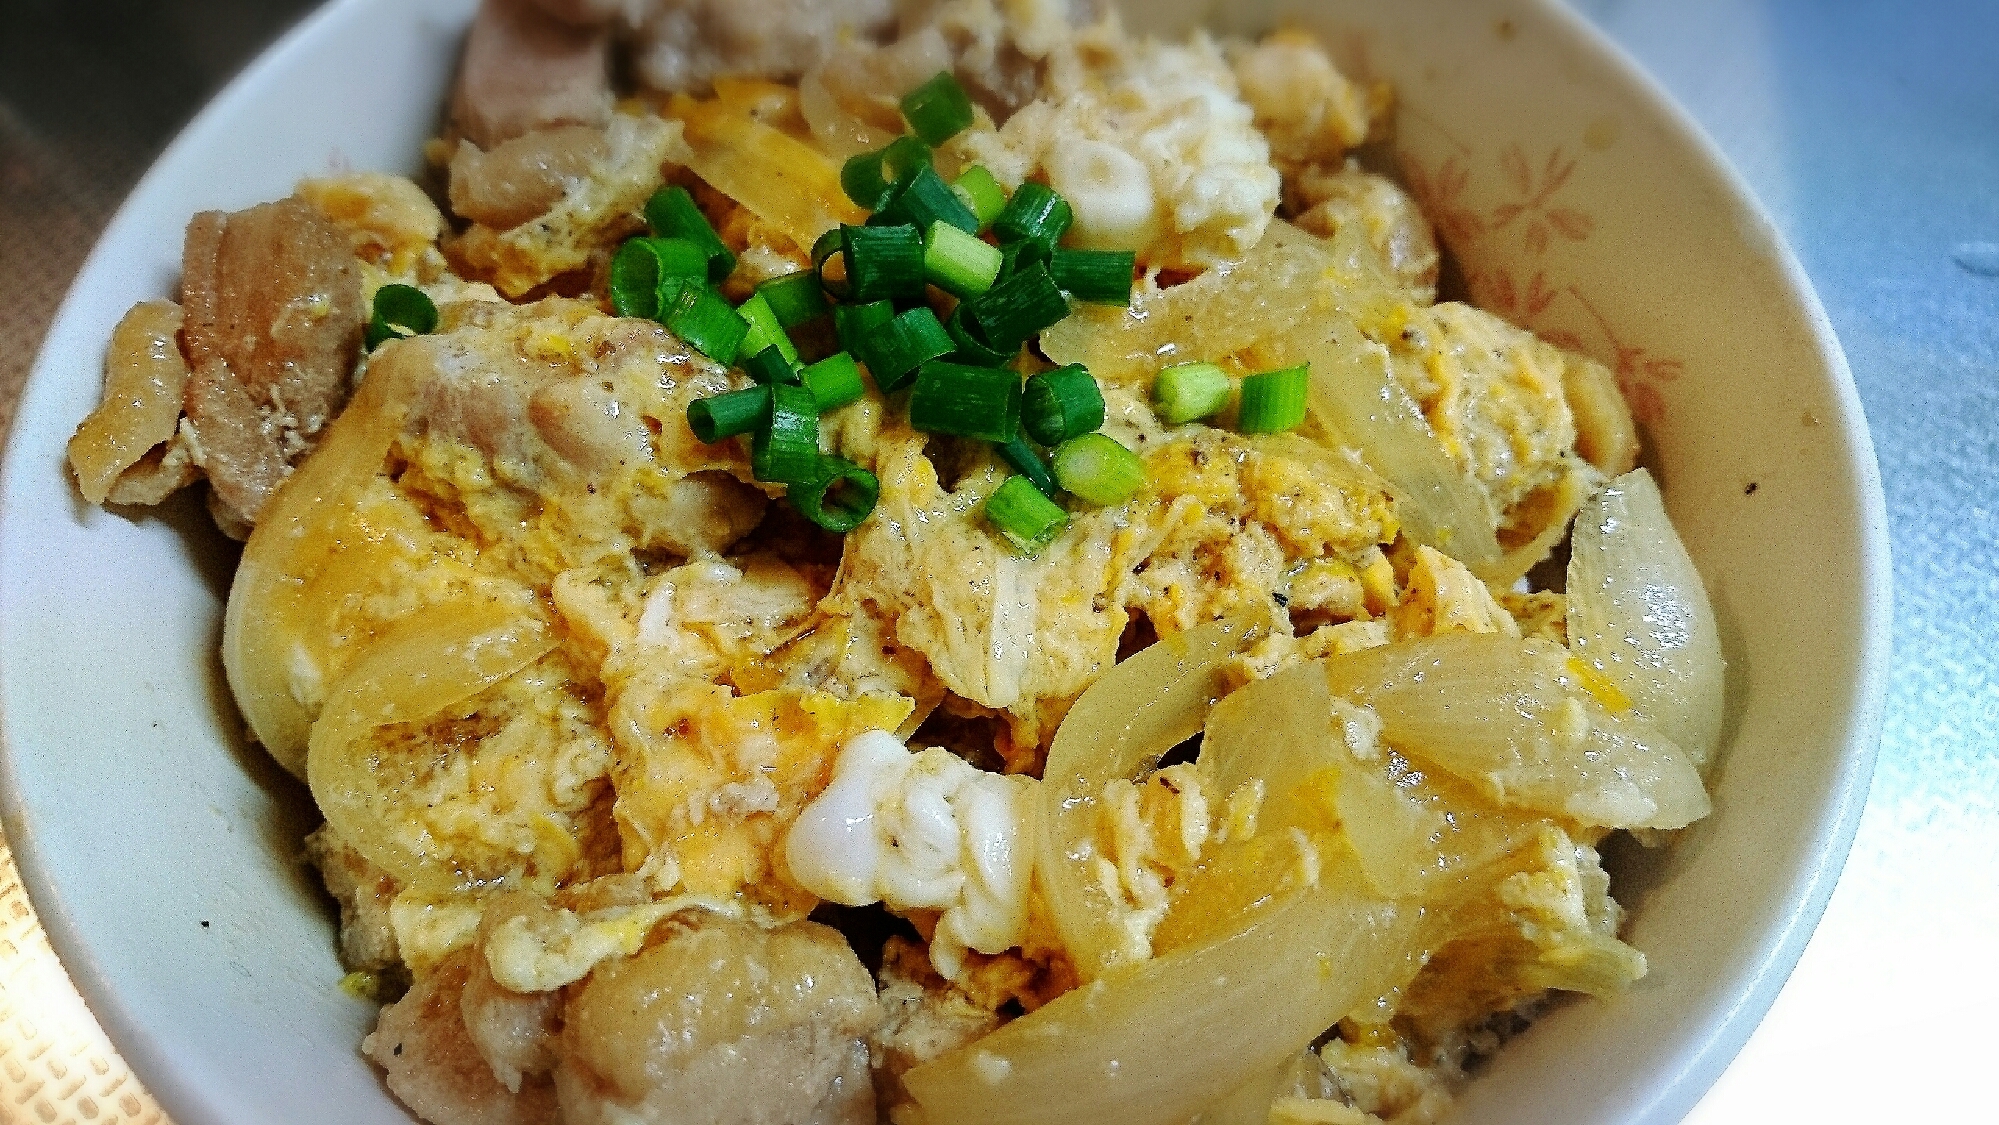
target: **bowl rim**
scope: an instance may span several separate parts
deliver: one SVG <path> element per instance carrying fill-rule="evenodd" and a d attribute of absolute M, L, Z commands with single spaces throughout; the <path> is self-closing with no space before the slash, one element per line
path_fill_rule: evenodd
<path fill-rule="evenodd" d="M 1775 263 L 1810 326 L 1811 341 L 1830 378 L 1837 430 L 1857 483 L 1859 538 L 1856 584 L 1864 599 L 1848 674 L 1837 697 L 1846 705 L 1835 726 L 1840 751 L 1824 808 L 1803 852 L 1812 861 L 1802 877 L 1787 883 L 1775 920 L 1744 945 L 1755 952 L 1730 1008 L 1704 1023 L 1706 1033 L 1683 1042 L 1674 1074 L 1631 1119 L 1656 1125 L 1680 1120 L 1702 1098 L 1752 1034 L 1782 989 L 1826 907 L 1851 848 L 1870 786 L 1883 720 L 1892 641 L 1893 583 L 1885 499 L 1876 455 L 1854 380 L 1825 310 L 1806 272 L 1743 177 L 1690 114 L 1618 44 L 1561 0 L 1518 0 L 1577 49 L 1601 59 L 1658 114 L 1672 141 L 1699 155 L 1706 175 L 1756 222 L 1742 238 Z M 168 1043 L 129 1008 L 100 965 L 89 937 L 67 911 L 52 864 L 35 829 L 15 770 L 15 750 L 4 713 L 0 713 L 0 821 L 49 941 L 92 1013 L 146 1087 L 173 1118 L 191 1125 L 217 1117 L 219 1105 L 206 1088 L 180 1072 Z M 187 153 L 210 142 L 273 76 L 288 69 L 329 27 L 385 0 L 330 0 L 302 18 L 227 83 L 166 146 L 120 205 L 86 258 L 49 327 L 20 399 L 0 464 L 0 496 L 11 495 L 18 475 L 47 469 L 16 442 L 31 395 L 59 374 L 53 347 L 70 334 L 65 327 L 83 313 L 78 295 L 90 278 L 106 268 L 111 246 L 133 221 L 141 200 L 182 175 Z M 444 0 L 452 9 L 470 12 L 471 0 Z"/>

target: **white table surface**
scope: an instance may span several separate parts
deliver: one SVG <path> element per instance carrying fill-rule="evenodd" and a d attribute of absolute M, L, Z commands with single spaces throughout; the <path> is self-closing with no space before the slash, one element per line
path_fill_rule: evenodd
<path fill-rule="evenodd" d="M 1844 877 L 1792 980 L 1740 1057 L 1688 1120 L 1699 1125 L 1755 1121 L 1847 1122 L 1999 1120 L 1985 1072 L 1999 1038 L 1999 810 L 1999 436 L 1999 3 L 1959 0 L 1860 3 L 1811 0 L 1570 0 L 1657 76 L 1715 138 L 1775 218 L 1813 280 L 1847 352 L 1879 448 L 1895 547 L 1897 661 L 1874 788 Z M 116 201 L 199 101 L 305 5 L 302 0 L 0 0 L 0 316 L 13 339 L 0 352 L 1 422 L 56 301 Z M 95 1029 L 47 950 L 0 842 L 0 1125 L 151 1122 L 162 1118 Z M 105 45 L 104 27 L 125 27 L 132 59 Z"/>

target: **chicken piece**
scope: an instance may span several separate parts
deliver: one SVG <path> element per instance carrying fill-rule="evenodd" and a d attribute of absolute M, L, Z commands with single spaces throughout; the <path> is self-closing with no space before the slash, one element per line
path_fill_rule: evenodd
<path fill-rule="evenodd" d="M 718 77 L 749 77 L 794 81 L 838 43 L 885 39 L 894 28 L 894 0 L 652 0 L 632 38 L 633 64 L 642 83 L 662 92 L 706 92 Z"/>
<path fill-rule="evenodd" d="M 294 197 L 231 214 L 203 211 L 189 223 L 181 285 L 185 322 L 181 334 L 191 372 L 183 402 L 197 459 L 224 509 L 249 524 L 345 402 L 367 315 L 358 274 L 347 237 L 312 206 Z"/>
<path fill-rule="evenodd" d="M 594 145 L 578 131 L 562 130 L 555 138 L 520 137 L 521 147 L 502 153 L 503 146 L 493 146 L 484 161 L 501 161 L 489 180 L 482 161 L 475 181 L 471 159 L 453 161 L 467 176 L 465 203 L 504 220 L 540 207 L 516 225 L 504 228 L 477 222 L 445 249 L 462 271 L 484 278 L 510 298 L 518 298 L 564 274 L 602 265 L 625 237 L 641 230 L 643 205 L 663 182 L 663 166 L 687 160 L 680 123 L 622 113 L 614 115 Z M 567 172 L 586 152 L 591 158 L 587 176 Z M 563 186 L 559 197 L 546 201 L 556 180 Z M 545 157 L 549 167 L 537 168 L 535 163 Z"/>
<path fill-rule="evenodd" d="M 1297 215 L 1296 226 L 1328 240 L 1334 240 L 1344 226 L 1360 223 L 1386 277 L 1400 284 L 1415 304 L 1433 305 L 1441 258 L 1432 227 L 1412 197 L 1389 178 L 1365 171 L 1351 160 L 1335 168 L 1307 166 L 1292 180 L 1290 193 Z"/>
<path fill-rule="evenodd" d="M 1070 202 L 1075 215 L 1069 238 L 1078 246 L 1136 250 L 1140 263 L 1168 269 L 1198 269 L 1242 256 L 1260 241 L 1279 200 L 1280 181 L 1264 137 L 1253 126 L 1253 111 L 1239 97 L 1235 76 L 1209 39 L 1198 37 L 1185 46 L 1109 38 L 1087 54 L 1050 66 L 1043 93 L 996 129 L 975 125 L 946 147 L 955 156 L 986 165 L 1010 190 L 1029 178 L 1044 179 Z"/>
<path fill-rule="evenodd" d="M 584 126 L 565 126 L 528 132 L 484 151 L 469 140 L 461 140 L 449 165 L 449 201 L 457 216 L 499 230 L 510 229 L 543 214 L 564 197 L 574 183 L 592 174 L 609 154 L 603 130 Z"/>
<path fill-rule="evenodd" d="M 1268 139 L 1273 157 L 1283 166 L 1338 160 L 1345 152 L 1365 142 L 1372 118 L 1385 110 L 1385 90 L 1365 88 L 1349 80 L 1336 69 L 1317 40 L 1308 33 L 1286 29 L 1271 34 L 1254 46 L 1243 46 L 1231 52 L 1230 60 L 1244 98 L 1255 110 L 1255 123 Z"/>
<path fill-rule="evenodd" d="M 68 458 L 83 498 L 90 503 L 156 503 L 197 476 L 193 461 L 183 442 L 175 442 L 189 370 L 179 342 L 184 315 L 180 307 L 170 302 L 150 301 L 133 305 L 114 330 L 106 353 L 103 396 L 99 405 L 78 427 L 68 445 Z"/>
<path fill-rule="evenodd" d="M 879 980 L 879 1001 L 884 1016 L 882 1024 L 868 1037 L 877 1101 L 887 1112 L 886 1120 L 899 1125 L 911 1125 L 920 1120 L 920 1113 L 902 1084 L 900 1076 L 920 1065 L 970 1043 L 1000 1026 L 1002 1019 L 995 1011 L 977 1004 L 935 971 L 921 946 L 895 936 L 885 944 Z"/>
<path fill-rule="evenodd" d="M 390 1092 L 431 1125 L 552 1125 L 560 1119 L 554 1087 L 546 1081 L 523 1082 L 518 1091 L 511 1091 L 495 1075 L 468 1030 L 462 1005 L 467 981 L 476 966 L 477 953 L 466 948 L 418 979 L 403 999 L 383 1009 L 373 1032 L 362 1040 L 362 1053 L 383 1068 Z"/>
<path fill-rule="evenodd" d="M 533 0 L 483 0 L 466 39 L 448 114 L 455 131 L 485 150 L 532 130 L 560 125 L 604 125 L 611 113 L 610 60 L 611 33 L 608 27 L 584 28 L 549 17 Z"/>
<path fill-rule="evenodd" d="M 480 925 L 478 954 L 472 958 L 460 998 L 460 1010 L 468 1038 L 497 1079 L 510 1093 L 520 1094 L 525 1079 L 545 1079 L 555 1064 L 562 1000 L 559 991 L 516 992 L 502 985 L 492 973 L 485 951 L 495 930 L 523 912 L 543 909 L 542 900 L 526 892 L 513 892 L 501 895 L 484 908 Z"/>
<path fill-rule="evenodd" d="M 305 838 L 305 858 L 319 870 L 327 890 L 340 907 L 340 955 L 342 965 L 351 971 L 383 972 L 401 961 L 389 911 L 399 889 L 394 879 L 343 841 L 330 825 L 323 825 Z"/>
<path fill-rule="evenodd" d="M 876 1113 L 865 1037 L 881 1022 L 872 979 L 837 931 L 805 921 L 773 930 L 716 915 L 692 928 L 680 928 L 636 956 L 603 964 L 567 999 L 556 1080 L 566 1125 L 873 1125 Z"/>

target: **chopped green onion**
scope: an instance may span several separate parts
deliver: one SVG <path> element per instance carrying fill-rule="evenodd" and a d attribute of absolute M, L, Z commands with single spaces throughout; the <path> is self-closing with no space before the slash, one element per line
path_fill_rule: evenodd
<path fill-rule="evenodd" d="M 1018 270 L 969 303 L 968 316 L 980 337 L 996 349 L 1017 347 L 1031 337 L 1061 320 L 1069 314 L 1068 303 L 1045 269 L 1038 263 Z"/>
<path fill-rule="evenodd" d="M 1192 362 L 1170 366 L 1162 370 L 1156 378 L 1152 392 L 1152 400 L 1162 419 L 1170 424 L 1177 425 L 1208 417 L 1221 410 L 1227 401 L 1231 387 L 1229 376 L 1219 367 L 1211 363 Z"/>
<path fill-rule="evenodd" d="M 895 187 L 920 169 L 931 165 L 932 155 L 929 147 L 916 137 L 901 137 L 880 150 L 856 154 L 842 165 L 841 180 L 843 189 L 853 203 L 871 212 L 880 210 Z"/>
<path fill-rule="evenodd" d="M 843 534 L 859 526 L 872 511 L 879 497 L 880 484 L 875 474 L 841 457 L 822 456 L 810 478 L 791 483 L 786 494 L 798 511 L 823 529 Z"/>
<path fill-rule="evenodd" d="M 788 330 L 811 322 L 829 314 L 830 310 L 820 280 L 813 271 L 805 270 L 767 280 L 758 286 L 756 292 L 765 299 L 782 327 Z"/>
<path fill-rule="evenodd" d="M 673 334 L 715 362 L 724 365 L 733 364 L 749 327 L 724 298 L 705 282 L 668 278 L 661 281 L 660 319 Z"/>
<path fill-rule="evenodd" d="M 1099 429 L 1105 421 L 1105 403 L 1098 383 L 1084 366 L 1072 364 L 1034 375 L 1028 379 L 1023 393 L 1022 428 L 1037 442 L 1046 447 L 1055 447 L 1070 439 Z"/>
<path fill-rule="evenodd" d="M 658 314 L 660 282 L 670 278 L 691 277 L 707 279 L 708 254 L 698 245 L 686 238 L 631 238 L 621 245 L 610 263 L 609 287 L 614 310 L 621 316 L 653 318 Z"/>
<path fill-rule="evenodd" d="M 752 440 L 751 462 L 753 478 L 760 482 L 790 484 L 811 479 L 818 465 L 818 409 L 812 393 L 803 386 L 779 385 L 770 386 L 771 402 L 768 424 L 759 426 Z"/>
<path fill-rule="evenodd" d="M 958 228 L 940 220 L 930 225 L 924 260 L 926 277 L 933 284 L 961 298 L 974 297 L 987 291 L 997 278 L 1003 259 L 1001 250 Z"/>
<path fill-rule="evenodd" d="M 645 207 L 645 217 L 654 234 L 659 237 L 685 239 L 698 245 L 708 257 L 707 277 L 713 281 L 721 281 L 733 271 L 736 259 L 699 209 L 686 189 L 676 185 L 661 189 L 650 198 Z"/>
<path fill-rule="evenodd" d="M 987 521 L 1020 553 L 1031 556 L 1054 540 L 1066 526 L 1067 516 L 1063 509 L 1040 491 L 1026 476 L 1008 477 L 988 498 L 984 510 Z"/>
<path fill-rule="evenodd" d="M 1005 365 L 1016 358 L 1018 349 L 1012 352 L 996 350 L 977 335 L 975 327 L 967 322 L 967 307 L 961 302 L 946 322 L 946 329 L 954 344 L 953 361 L 970 365 L 994 367 Z"/>
<path fill-rule="evenodd" d="M 868 302 L 885 298 L 921 298 L 924 292 L 923 247 L 921 235 L 913 225 L 871 227 L 847 225 L 840 227 L 847 282 L 853 301 Z"/>
<path fill-rule="evenodd" d="M 1032 244 L 1044 254 L 1051 252 L 1073 221 L 1073 212 L 1067 201 L 1046 185 L 1030 181 L 1021 185 L 993 222 L 993 227 L 1002 244 L 1013 242 Z"/>
<path fill-rule="evenodd" d="M 710 444 L 755 430 L 770 413 L 771 395 L 767 387 L 758 386 L 699 399 L 689 403 L 686 413 L 690 428 L 700 443 Z"/>
<path fill-rule="evenodd" d="M 931 167 L 920 169 L 904 183 L 895 188 L 882 207 L 869 221 L 869 225 L 894 225 L 909 223 L 921 231 L 928 230 L 936 221 L 943 221 L 969 234 L 976 234 L 980 225 L 977 217 Z"/>
<path fill-rule="evenodd" d="M 833 315 L 836 334 L 843 348 L 858 355 L 865 350 L 866 342 L 874 330 L 894 319 L 896 312 L 892 302 L 884 300 L 857 304 L 835 305 Z"/>
<path fill-rule="evenodd" d="M 1100 433 L 1088 433 L 1065 442 L 1054 451 L 1053 472 L 1062 488 L 1090 503 L 1102 506 L 1121 504 L 1137 492 L 1145 483 L 1144 463 L 1138 456 L 1108 436 Z"/>
<path fill-rule="evenodd" d="M 812 392 L 819 410 L 822 415 L 858 399 L 865 393 L 857 362 L 850 352 L 840 351 L 804 368 L 800 374 L 802 385 Z"/>
<path fill-rule="evenodd" d="M 878 388 L 886 395 L 908 384 L 922 364 L 952 354 L 956 345 L 928 306 L 917 306 L 870 330 L 860 342 L 856 355 L 868 368 Z"/>
<path fill-rule="evenodd" d="M 929 145 L 939 146 L 973 123 L 973 109 L 968 95 L 949 71 L 940 71 L 937 75 L 902 98 L 899 106 L 913 132 Z"/>
<path fill-rule="evenodd" d="M 999 443 L 1009 442 L 1017 437 L 1021 399 L 1020 375 L 1010 370 L 932 361 L 918 369 L 909 404 L 910 425 L 920 431 L 978 438 Z"/>
<path fill-rule="evenodd" d="M 785 358 L 780 349 L 771 344 L 751 354 L 740 361 L 740 365 L 758 384 L 800 384 L 800 370 L 794 362 Z M 747 351 L 746 345 L 741 351 Z"/>
<path fill-rule="evenodd" d="M 1003 210 L 1007 199 L 1005 192 L 992 173 L 983 166 L 974 164 L 966 168 L 952 184 L 953 190 L 976 216 L 982 230 L 990 226 Z"/>
<path fill-rule="evenodd" d="M 835 227 L 823 233 L 815 242 L 811 250 L 812 272 L 819 280 L 823 294 L 828 294 L 840 300 L 848 300 L 851 296 L 851 287 L 845 276 L 845 260 L 842 254 L 845 236 L 843 227 Z M 826 268 L 837 259 L 841 264 L 841 275 L 837 278 L 827 276 Z"/>
<path fill-rule="evenodd" d="M 1123 306 L 1129 304 L 1135 266 L 1135 253 L 1131 251 L 1114 251 L 1055 249 L 1051 254 L 1048 268 L 1052 278 L 1059 287 L 1078 300 Z"/>
<path fill-rule="evenodd" d="M 750 328 L 741 346 L 741 352 L 754 355 L 768 347 L 776 347 L 788 362 L 796 364 L 799 358 L 797 350 L 774 311 L 761 293 L 755 293 L 735 310 Z"/>
<path fill-rule="evenodd" d="M 997 446 L 1001 458 L 1018 473 L 1029 480 L 1045 495 L 1053 499 L 1057 494 L 1057 485 L 1046 464 L 1026 441 L 1017 439 Z"/>
<path fill-rule="evenodd" d="M 439 319 L 437 308 L 430 298 L 419 289 L 408 285 L 391 283 L 378 288 L 373 299 L 371 318 L 365 333 L 367 350 L 372 350 L 391 338 L 426 334 L 435 330 Z"/>
<path fill-rule="evenodd" d="M 1248 376 L 1242 382 L 1237 428 L 1242 433 L 1274 433 L 1292 429 L 1304 421 L 1309 387 L 1309 364 L 1301 364 L 1295 367 Z"/>

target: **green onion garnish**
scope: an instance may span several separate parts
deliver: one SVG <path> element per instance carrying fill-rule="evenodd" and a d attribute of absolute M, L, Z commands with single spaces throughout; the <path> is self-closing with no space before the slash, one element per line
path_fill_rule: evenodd
<path fill-rule="evenodd" d="M 1016 358 L 1018 349 L 1008 352 L 993 348 L 977 335 L 975 327 L 967 322 L 967 306 L 961 302 L 946 322 L 946 327 L 955 347 L 952 358 L 957 362 L 975 366 L 1001 367 Z"/>
<path fill-rule="evenodd" d="M 1051 254 L 1048 268 L 1052 278 L 1058 286 L 1077 300 L 1123 306 L 1129 304 L 1135 266 L 1135 253 L 1131 251 L 1114 251 L 1055 249 Z"/>
<path fill-rule="evenodd" d="M 754 355 L 768 347 L 776 347 L 789 363 L 797 363 L 799 358 L 797 350 L 774 311 L 761 293 L 754 293 L 750 298 L 737 307 L 736 311 L 750 328 L 740 347 L 741 353 Z"/>
<path fill-rule="evenodd" d="M 740 359 L 740 367 L 758 383 L 767 385 L 784 384 L 799 384 L 801 380 L 799 368 L 794 362 L 785 358 L 780 349 L 772 345 L 750 354 L 745 358 Z M 746 346 L 739 350 L 748 351 Z"/>
<path fill-rule="evenodd" d="M 1021 554 L 1032 555 L 1053 541 L 1066 525 L 1067 517 L 1063 509 L 1046 496 L 1025 476 L 1008 477 L 989 497 L 984 508 L 987 521 Z"/>
<path fill-rule="evenodd" d="M 1162 370 L 1156 378 L 1152 392 L 1152 400 L 1162 419 L 1170 424 L 1177 425 L 1208 417 L 1221 410 L 1227 401 L 1231 386 L 1229 376 L 1213 363 L 1193 362 L 1170 366 Z"/>
<path fill-rule="evenodd" d="M 365 332 L 366 348 L 371 351 L 390 338 L 427 334 L 435 330 L 439 320 L 438 310 L 430 298 L 419 289 L 408 285 L 391 283 L 378 288 L 373 299 L 371 318 Z"/>
<path fill-rule="evenodd" d="M 973 109 L 968 95 L 950 72 L 941 70 L 937 75 L 902 98 L 900 107 L 913 132 L 929 145 L 940 146 L 973 122 Z"/>
<path fill-rule="evenodd" d="M 822 528 L 837 533 L 845 533 L 859 526 L 873 509 L 879 497 L 880 485 L 875 474 L 843 458 L 828 455 L 820 458 L 814 472 L 807 479 L 791 483 L 787 491 L 788 497 L 800 513 Z"/>
<path fill-rule="evenodd" d="M 977 334 L 996 350 L 1016 348 L 1030 337 L 1060 321 L 1070 313 L 1068 303 L 1043 266 L 1037 263 L 1018 270 L 982 295 L 967 302 L 969 318 Z"/>
<path fill-rule="evenodd" d="M 923 262 L 924 249 L 920 232 L 912 225 L 870 227 L 845 225 L 840 228 L 847 285 L 855 302 L 867 302 L 887 298 L 917 299 L 923 296 L 925 285 Z"/>
<path fill-rule="evenodd" d="M 658 314 L 660 282 L 668 278 L 691 277 L 707 279 L 708 255 L 699 245 L 687 239 L 640 237 L 626 240 L 611 259 L 609 287 L 614 310 L 621 316 L 653 318 Z"/>
<path fill-rule="evenodd" d="M 1097 382 L 1083 365 L 1073 364 L 1030 376 L 1023 391 L 1022 428 L 1039 444 L 1052 448 L 1070 439 L 1099 429 L 1105 421 L 1105 402 Z"/>
<path fill-rule="evenodd" d="M 1016 242 L 1032 244 L 1044 254 L 1051 252 L 1073 221 L 1073 213 L 1067 201 L 1046 185 L 1030 181 L 1023 184 L 1013 195 L 993 223 L 994 230 L 1002 243 Z"/>
<path fill-rule="evenodd" d="M 932 168 L 923 167 L 903 184 L 894 189 L 882 208 L 869 221 L 869 225 L 895 225 L 907 223 L 927 232 L 935 222 L 942 221 L 968 234 L 976 234 L 980 225 L 977 217 Z"/>
<path fill-rule="evenodd" d="M 866 344 L 873 331 L 894 319 L 896 312 L 892 302 L 883 300 L 859 304 L 841 304 L 834 307 L 833 317 L 837 336 L 843 348 L 858 355 L 865 350 Z"/>
<path fill-rule="evenodd" d="M 997 278 L 1003 259 L 1001 250 L 940 219 L 929 227 L 924 260 L 926 278 L 933 284 L 961 298 L 974 297 L 987 291 Z"/>
<path fill-rule="evenodd" d="M 910 425 L 920 431 L 978 438 L 998 443 L 1010 442 L 1017 437 L 1021 402 L 1021 380 L 1017 373 L 1009 370 L 933 361 L 919 368 L 909 402 Z"/>
<path fill-rule="evenodd" d="M 954 343 L 929 306 L 917 306 L 874 328 L 865 335 L 856 351 L 857 358 L 866 364 L 878 388 L 886 394 L 900 389 L 916 376 L 918 368 L 926 362 L 948 356 L 956 349 Z"/>
<path fill-rule="evenodd" d="M 1144 464 L 1138 456 L 1108 436 L 1100 433 L 1088 433 L 1063 443 L 1053 454 L 1053 472 L 1062 488 L 1090 503 L 1102 506 L 1121 504 L 1138 491 L 1145 482 Z"/>
<path fill-rule="evenodd" d="M 1026 441 L 1017 439 L 997 446 L 1001 458 L 1018 473 L 1029 480 L 1045 495 L 1052 499 L 1057 495 L 1057 485 L 1046 464 Z"/>
<path fill-rule="evenodd" d="M 991 172 L 981 165 L 971 165 L 964 170 L 952 184 L 953 190 L 976 216 L 982 230 L 990 226 L 1003 210 L 1007 199 L 1005 192 Z"/>
<path fill-rule="evenodd" d="M 1309 364 L 1249 376 L 1243 379 L 1237 426 L 1238 431 L 1246 434 L 1282 432 L 1297 427 L 1305 418 L 1309 384 Z"/>
<path fill-rule="evenodd" d="M 812 392 L 819 411 L 822 415 L 858 399 L 865 393 L 857 362 L 850 352 L 840 351 L 804 368 L 800 375 L 802 385 Z"/>
<path fill-rule="evenodd" d="M 790 484 L 811 479 L 819 461 L 818 438 L 818 409 L 812 393 L 802 386 L 780 385 L 770 386 L 771 406 L 767 424 L 757 427 L 752 441 L 751 462 L 753 476 L 758 482 Z"/>
<path fill-rule="evenodd" d="M 677 185 L 661 189 L 650 198 L 645 207 L 645 216 L 653 234 L 659 237 L 684 239 L 693 242 L 706 253 L 708 262 L 707 276 L 713 281 L 721 281 L 733 271 L 736 259 L 699 209 L 686 189 Z"/>
<path fill-rule="evenodd" d="M 767 280 L 757 287 L 757 293 L 764 298 L 782 327 L 788 330 L 811 322 L 829 314 L 830 308 L 818 276 L 812 271 L 806 270 Z"/>
<path fill-rule="evenodd" d="M 844 192 L 858 206 L 871 212 L 880 210 L 894 188 L 920 169 L 931 165 L 932 155 L 929 147 L 916 137 L 902 137 L 877 151 L 862 153 L 848 159 L 842 166 L 841 181 Z"/>
<path fill-rule="evenodd" d="M 726 366 L 733 364 L 749 327 L 724 298 L 706 283 L 688 279 L 666 278 L 660 282 L 660 319 L 673 334 L 715 362 Z"/>
<path fill-rule="evenodd" d="M 758 386 L 699 399 L 689 403 L 686 413 L 690 428 L 700 443 L 710 444 L 755 430 L 770 413 L 771 395 L 767 387 Z"/>

